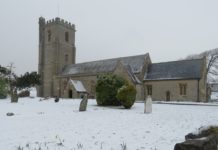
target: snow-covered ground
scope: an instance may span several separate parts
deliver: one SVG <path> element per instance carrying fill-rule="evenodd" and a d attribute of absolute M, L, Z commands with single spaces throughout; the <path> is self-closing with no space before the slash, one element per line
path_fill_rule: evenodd
<path fill-rule="evenodd" d="M 153 112 L 150 114 L 143 114 L 144 107 L 143 103 L 135 103 L 132 109 L 128 110 L 122 109 L 122 107 L 97 107 L 95 100 L 89 100 L 88 107 L 86 112 L 78 112 L 80 100 L 67 100 L 61 99 L 59 103 L 54 103 L 54 99 L 42 101 L 39 101 L 39 98 L 20 98 L 18 104 L 10 103 L 9 99 L 5 100 L 0 100 L 0 149 L 7 150 L 22 150 L 39 150 L 38 146 L 43 150 L 122 150 L 122 146 L 126 145 L 128 150 L 173 150 L 175 144 L 184 141 L 184 137 L 187 133 L 195 131 L 202 126 L 213 125 L 218 125 L 218 106 L 179 105 L 153 104 Z M 5 116 L 9 112 L 14 112 L 15 116 Z"/>

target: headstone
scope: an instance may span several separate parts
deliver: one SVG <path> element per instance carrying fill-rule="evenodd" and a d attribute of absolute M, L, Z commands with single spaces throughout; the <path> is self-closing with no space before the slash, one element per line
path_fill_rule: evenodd
<path fill-rule="evenodd" d="M 11 102 L 13 103 L 17 103 L 18 101 L 18 96 L 16 88 L 13 90 L 12 89 L 11 96 Z"/>
<path fill-rule="evenodd" d="M 152 111 L 152 98 L 149 96 L 147 96 L 147 97 L 144 104 L 144 113 L 151 113 Z"/>
<path fill-rule="evenodd" d="M 84 94 L 82 101 L 80 103 L 79 111 L 86 111 L 87 107 L 88 100 L 87 96 L 88 98 L 87 94 Z"/>
<path fill-rule="evenodd" d="M 55 101 L 54 99 L 55 103 L 57 103 L 59 102 L 59 97 L 55 97 Z"/>

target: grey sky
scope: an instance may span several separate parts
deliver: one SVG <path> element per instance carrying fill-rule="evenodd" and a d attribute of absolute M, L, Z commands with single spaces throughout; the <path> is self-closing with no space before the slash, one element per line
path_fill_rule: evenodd
<path fill-rule="evenodd" d="M 184 57 L 190 54 L 199 53 L 205 50 L 212 49 L 218 47 L 218 0 L 0 0 L 0 16 L 1 20 L 0 33 L 0 64 L 5 66 L 14 61 L 16 67 L 15 72 L 20 74 L 29 71 L 37 71 L 38 59 L 38 19 L 41 15 L 47 19 L 55 18 L 58 14 L 58 2 L 60 7 L 59 16 L 60 17 L 76 25 L 77 33 L 76 31 L 77 62 L 81 62 L 109 58 L 118 57 L 141 54 L 149 52 L 153 62 L 158 62 L 176 60 Z"/>

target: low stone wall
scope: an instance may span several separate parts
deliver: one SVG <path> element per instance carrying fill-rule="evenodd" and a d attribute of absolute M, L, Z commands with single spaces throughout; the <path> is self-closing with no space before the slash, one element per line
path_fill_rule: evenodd
<path fill-rule="evenodd" d="M 218 149 L 217 144 L 218 146 L 218 137 L 217 130 L 218 132 L 218 127 L 212 127 L 202 131 L 200 132 L 202 133 L 196 134 L 189 133 L 189 134 L 185 136 L 186 141 L 181 143 L 177 143 L 174 148 L 174 150 L 216 150 Z"/>

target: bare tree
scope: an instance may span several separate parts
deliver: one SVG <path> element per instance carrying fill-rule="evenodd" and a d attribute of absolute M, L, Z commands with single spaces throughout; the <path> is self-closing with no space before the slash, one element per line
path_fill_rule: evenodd
<path fill-rule="evenodd" d="M 207 65 L 207 74 L 210 74 L 218 76 L 218 51 L 214 51 L 214 53 L 209 53 L 207 56 L 207 62 L 208 60 Z"/>
<path fill-rule="evenodd" d="M 191 56 L 186 57 L 186 59 L 196 59 L 206 57 L 207 63 L 207 68 L 206 72 L 207 78 L 207 82 L 218 82 L 218 49 L 212 49 L 214 50 L 209 50 L 199 54 L 189 55 Z"/>

